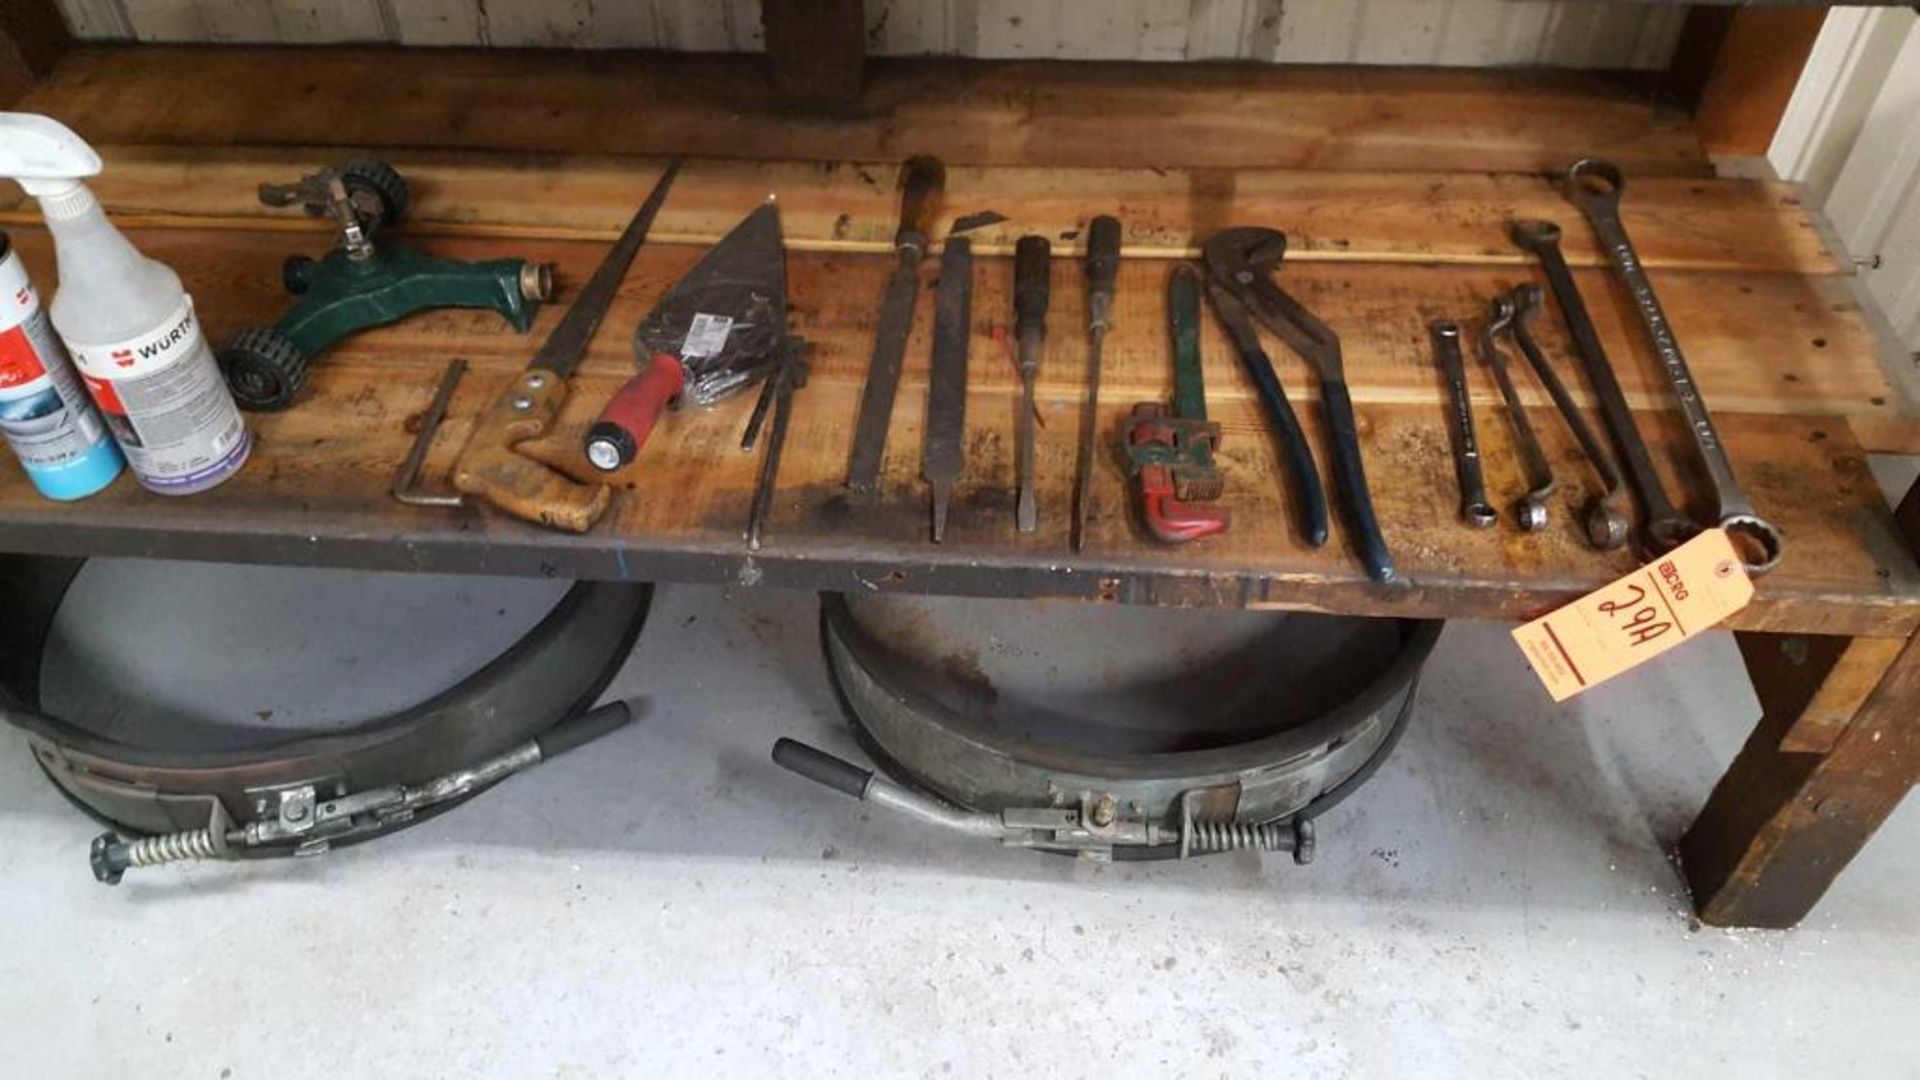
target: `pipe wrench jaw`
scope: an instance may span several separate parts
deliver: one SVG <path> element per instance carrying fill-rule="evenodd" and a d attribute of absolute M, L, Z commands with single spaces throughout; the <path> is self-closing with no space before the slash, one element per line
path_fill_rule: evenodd
<path fill-rule="evenodd" d="M 1161 402 L 1137 404 L 1129 423 L 1125 445 L 1150 533 L 1163 543 L 1182 543 L 1225 532 L 1231 521 L 1226 509 L 1199 505 L 1219 498 L 1225 484 L 1211 457 L 1220 440 L 1220 426 L 1214 422 L 1174 416 Z"/>

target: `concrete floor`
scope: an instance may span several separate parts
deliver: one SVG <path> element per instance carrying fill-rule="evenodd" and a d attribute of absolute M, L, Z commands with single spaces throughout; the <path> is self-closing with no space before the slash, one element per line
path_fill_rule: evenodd
<path fill-rule="evenodd" d="M 1366 790 L 1322 819 L 1315 866 L 1242 855 L 1190 864 L 1101 866 L 976 846 L 889 819 L 775 769 L 766 754 L 775 736 L 792 733 L 854 756 L 820 668 L 811 595 L 669 587 L 613 692 L 646 700 L 644 719 L 593 748 L 517 778 L 463 810 L 386 841 L 304 862 L 150 870 L 111 890 L 89 880 L 84 848 L 96 830 L 36 775 L 13 732 L 0 733 L 0 1029 L 12 1035 L 13 1076 L 267 1077 L 328 1076 L 1383 1076 L 1910 1076 L 1919 1073 L 1920 812 L 1910 800 L 1802 930 L 1728 933 L 1695 925 L 1667 851 L 1756 718 L 1730 638 L 1708 637 L 1564 707 L 1552 707 L 1497 624 L 1456 624 L 1447 631 L 1421 691 L 1421 711 L 1399 751 Z"/>

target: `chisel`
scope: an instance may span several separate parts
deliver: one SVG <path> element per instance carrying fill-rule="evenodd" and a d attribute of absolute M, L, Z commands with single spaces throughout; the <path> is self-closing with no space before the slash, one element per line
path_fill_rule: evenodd
<path fill-rule="evenodd" d="M 1098 418 L 1100 371 L 1104 339 L 1108 330 L 1120 252 L 1120 222 L 1112 216 L 1103 215 L 1093 218 L 1088 227 L 1085 269 L 1088 286 L 1088 316 L 1089 350 L 1085 380 L 1086 394 L 1082 412 L 1073 496 L 1071 546 L 1077 552 L 1083 547 Z"/>
<path fill-rule="evenodd" d="M 1020 532 L 1033 532 L 1038 528 L 1035 486 L 1036 388 L 1038 368 L 1044 351 L 1045 323 L 1050 297 L 1051 250 L 1049 240 L 1038 235 L 1022 236 L 1016 244 L 1014 297 L 1018 367 L 1022 383 L 1022 401 L 1018 418 L 1016 451 L 1018 487 L 1016 521 Z"/>
<path fill-rule="evenodd" d="M 867 377 L 859 407 L 845 485 L 855 493 L 871 492 L 877 481 L 919 290 L 918 267 L 929 249 L 931 227 L 939 212 L 944 180 L 944 167 L 937 158 L 921 156 L 908 159 L 900 169 L 899 184 L 901 195 L 899 224 L 894 239 L 898 262 L 883 291 Z"/>
<path fill-rule="evenodd" d="M 932 541 L 942 543 L 953 488 L 963 466 L 968 355 L 971 331 L 970 312 L 972 261 L 970 243 L 966 238 L 948 237 L 942 256 L 936 303 L 923 452 L 922 474 L 932 487 Z"/>

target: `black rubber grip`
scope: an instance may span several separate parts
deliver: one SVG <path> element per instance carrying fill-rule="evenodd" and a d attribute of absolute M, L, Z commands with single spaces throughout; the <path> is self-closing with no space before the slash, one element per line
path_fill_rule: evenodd
<path fill-rule="evenodd" d="M 1027 235 L 1020 238 L 1016 243 L 1014 304 L 1016 316 L 1016 329 L 1043 329 L 1050 299 L 1051 246 L 1047 238 L 1036 235 Z"/>
<path fill-rule="evenodd" d="M 1112 291 L 1116 280 L 1120 257 L 1121 222 L 1113 216 L 1101 215 L 1092 219 L 1087 228 L 1086 271 L 1090 289 L 1097 291 Z"/>
<path fill-rule="evenodd" d="M 772 761 L 788 770 L 857 799 L 863 799 L 868 785 L 873 776 L 872 772 L 802 742 L 784 737 L 777 740 L 772 751 Z"/>
<path fill-rule="evenodd" d="M 633 716 L 627 701 L 619 700 L 598 707 L 579 716 L 564 720 L 535 739 L 543 761 L 550 760 L 562 754 L 596 740 L 629 723 Z"/>
<path fill-rule="evenodd" d="M 1322 398 L 1334 452 L 1333 467 L 1334 478 L 1361 561 L 1371 579 L 1382 584 L 1399 583 L 1398 575 L 1374 511 L 1360 451 L 1357 425 L 1349 392 L 1344 381 L 1322 381 Z"/>

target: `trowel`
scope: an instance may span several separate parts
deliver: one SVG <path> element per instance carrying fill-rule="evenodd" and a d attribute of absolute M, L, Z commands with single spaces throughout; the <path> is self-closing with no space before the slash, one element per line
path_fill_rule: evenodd
<path fill-rule="evenodd" d="M 658 303 L 635 331 L 635 348 L 641 371 L 614 395 L 586 435 L 587 459 L 601 471 L 615 471 L 635 460 L 665 409 L 685 405 L 708 406 L 766 376 L 778 361 L 786 334 L 787 299 L 784 254 L 777 204 L 770 200 L 753 211 L 713 247 Z"/>

